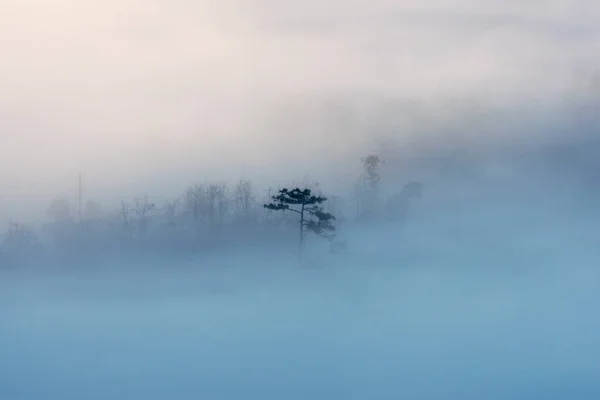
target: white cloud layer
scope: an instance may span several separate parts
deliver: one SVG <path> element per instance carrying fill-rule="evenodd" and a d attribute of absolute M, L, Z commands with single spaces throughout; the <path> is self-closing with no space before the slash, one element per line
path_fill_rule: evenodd
<path fill-rule="evenodd" d="M 92 177 L 98 193 L 118 183 L 122 194 L 131 182 L 170 182 L 174 187 L 185 184 L 193 176 L 236 176 L 253 169 L 259 173 L 286 156 L 295 178 L 304 173 L 301 161 L 307 157 L 342 160 L 373 144 L 375 117 L 394 99 L 419 96 L 439 111 L 448 96 L 466 96 L 483 105 L 509 105 L 513 111 L 531 99 L 554 101 L 600 66 L 600 3 L 589 1 L 535 1 L 427 0 L 415 1 L 369 0 L 322 1 L 242 0 L 232 2 L 175 0 L 109 0 L 97 3 L 87 0 L 3 0 L 0 7 L 0 182 L 10 189 L 1 203 L 12 210 L 16 200 L 37 194 L 46 198 L 67 189 L 79 170 Z M 293 154 L 277 155 L 281 147 L 297 146 Z M 409 130 L 393 134 L 399 137 L 413 133 Z M 322 106 L 330 98 L 334 104 Z"/>

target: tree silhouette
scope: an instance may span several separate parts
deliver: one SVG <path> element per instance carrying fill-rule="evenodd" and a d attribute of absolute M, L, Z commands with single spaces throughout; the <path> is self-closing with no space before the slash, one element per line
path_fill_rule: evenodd
<path fill-rule="evenodd" d="M 324 211 L 322 205 L 328 199 L 325 197 L 312 195 L 311 190 L 307 189 L 302 190 L 298 188 L 290 190 L 285 188 L 280 190 L 278 195 L 272 196 L 273 203 L 264 204 L 264 208 L 276 211 L 290 211 L 299 214 L 300 218 L 299 222 L 300 228 L 299 246 L 298 255 L 301 263 L 304 244 L 304 233 L 308 231 L 325 238 L 329 240 L 333 239 L 335 228 L 333 225 L 335 218 L 332 214 Z"/>
<path fill-rule="evenodd" d="M 375 155 L 369 155 L 361 159 L 362 160 L 365 173 L 365 179 L 369 189 L 373 191 L 377 190 L 380 180 L 379 168 L 384 162 L 379 156 Z"/>
<path fill-rule="evenodd" d="M 369 155 L 361 159 L 364 172 L 355 185 L 355 194 L 357 197 L 357 215 L 362 218 L 366 215 L 373 215 L 380 204 L 380 190 L 379 186 L 381 178 L 380 175 L 380 166 L 386 162 L 377 155 Z"/>

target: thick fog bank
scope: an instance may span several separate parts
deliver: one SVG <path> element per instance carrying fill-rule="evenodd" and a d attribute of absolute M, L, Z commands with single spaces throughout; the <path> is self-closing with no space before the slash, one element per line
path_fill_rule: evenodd
<path fill-rule="evenodd" d="M 262 282 L 241 279 L 225 273 L 136 277 L 54 278 L 43 282 L 12 282 L 11 288 L 2 287 L 2 353 L 0 394 L 9 399 L 132 399 L 191 398 L 206 397 L 217 399 L 256 398 L 396 398 L 400 396 L 437 399 L 594 398 L 600 393 L 596 377 L 600 370 L 595 305 L 598 300 L 598 272 L 581 262 L 566 269 L 549 264 L 548 273 L 517 273 L 451 270 L 451 264 L 415 270 L 334 274 L 324 271 L 276 273 Z"/>
<path fill-rule="evenodd" d="M 225 399 L 254 398 L 269 399 L 396 398 L 448 399 L 594 399 L 600 395 L 600 343 L 596 333 L 600 327 L 596 309 L 600 296 L 600 275 L 593 214 L 589 208 L 575 207 L 577 196 L 565 196 L 561 202 L 541 191 L 529 193 L 530 200 L 549 199 L 533 205 L 511 195 L 493 204 L 482 189 L 482 201 L 457 202 L 444 210 L 438 202 L 425 202 L 402 227 L 378 226 L 347 232 L 348 250 L 334 257 L 308 252 L 313 263 L 299 268 L 292 253 L 245 250 L 175 261 L 165 258 L 128 265 L 116 263 L 105 268 L 29 269 L 3 271 L 0 286 L 0 397 L 8 399 Z"/>
<path fill-rule="evenodd" d="M 600 301 L 597 192 L 589 179 L 581 179 L 581 170 L 593 175 L 585 163 L 565 173 L 546 156 L 513 164 L 499 156 L 503 173 L 491 173 L 467 161 L 468 170 L 479 173 L 470 177 L 455 171 L 423 178 L 424 192 L 403 221 L 350 221 L 340 225 L 337 238 L 347 246 L 335 255 L 327 252 L 327 242 L 309 236 L 303 266 L 296 260 L 297 231 L 294 225 L 246 245 L 208 246 L 191 253 L 136 253 L 103 258 L 86 257 L 0 270 L 0 398 L 13 400 L 154 399 L 355 399 L 597 399 L 600 395 L 600 341 L 597 334 L 600 324 L 595 305 Z"/>

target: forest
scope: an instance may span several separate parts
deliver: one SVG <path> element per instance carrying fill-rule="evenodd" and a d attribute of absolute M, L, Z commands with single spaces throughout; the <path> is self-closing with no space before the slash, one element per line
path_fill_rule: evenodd
<path fill-rule="evenodd" d="M 358 177 L 346 196 L 331 193 L 317 182 L 306 179 L 301 183 L 292 182 L 289 189 L 280 187 L 261 188 L 250 179 L 241 179 L 233 185 L 207 180 L 188 186 L 178 198 L 159 204 L 154 202 L 151 195 L 146 194 L 121 203 L 117 210 L 105 210 L 91 198 L 78 205 L 65 198 L 56 198 L 47 209 L 48 221 L 36 228 L 11 219 L 1 241 L 2 261 L 7 265 L 39 261 L 100 261 L 108 258 L 162 255 L 170 257 L 199 255 L 239 249 L 280 247 L 300 258 L 305 250 L 304 242 L 319 237 L 316 246 L 321 256 L 338 254 L 348 248 L 343 232 L 371 224 L 391 224 L 400 227 L 423 195 L 423 184 L 415 181 L 404 182 L 397 191 L 388 194 L 382 189 L 381 170 L 386 164 L 380 156 L 371 154 L 360 160 L 363 173 Z M 295 209 L 289 205 L 299 205 L 306 215 Z M 296 192 L 296 198 L 289 197 Z"/>

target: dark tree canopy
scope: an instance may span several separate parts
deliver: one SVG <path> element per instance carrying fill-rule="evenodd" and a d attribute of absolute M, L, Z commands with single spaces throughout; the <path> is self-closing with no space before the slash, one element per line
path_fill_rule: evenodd
<path fill-rule="evenodd" d="M 322 205 L 327 199 L 326 197 L 313 195 L 310 189 L 301 189 L 297 188 L 290 190 L 285 188 L 280 190 L 278 194 L 272 197 L 273 202 L 264 205 L 264 208 L 276 211 L 290 211 L 299 214 L 300 232 L 299 253 L 300 259 L 302 252 L 305 232 L 309 231 L 321 237 L 331 240 L 334 238 L 335 230 L 333 223 L 335 217 L 330 213 L 324 211 Z"/>
<path fill-rule="evenodd" d="M 323 211 L 322 204 L 328 199 L 325 197 L 312 195 L 311 190 L 295 188 L 291 190 L 287 189 L 280 189 L 279 194 L 272 197 L 274 202 L 264 205 L 265 208 L 272 210 L 287 210 L 301 214 L 302 220 L 303 228 L 320 236 L 330 238 L 335 230 L 333 223 L 335 217 L 330 213 Z M 291 206 L 300 206 L 299 209 L 290 207 Z M 307 219 L 306 213 L 310 216 Z"/>

